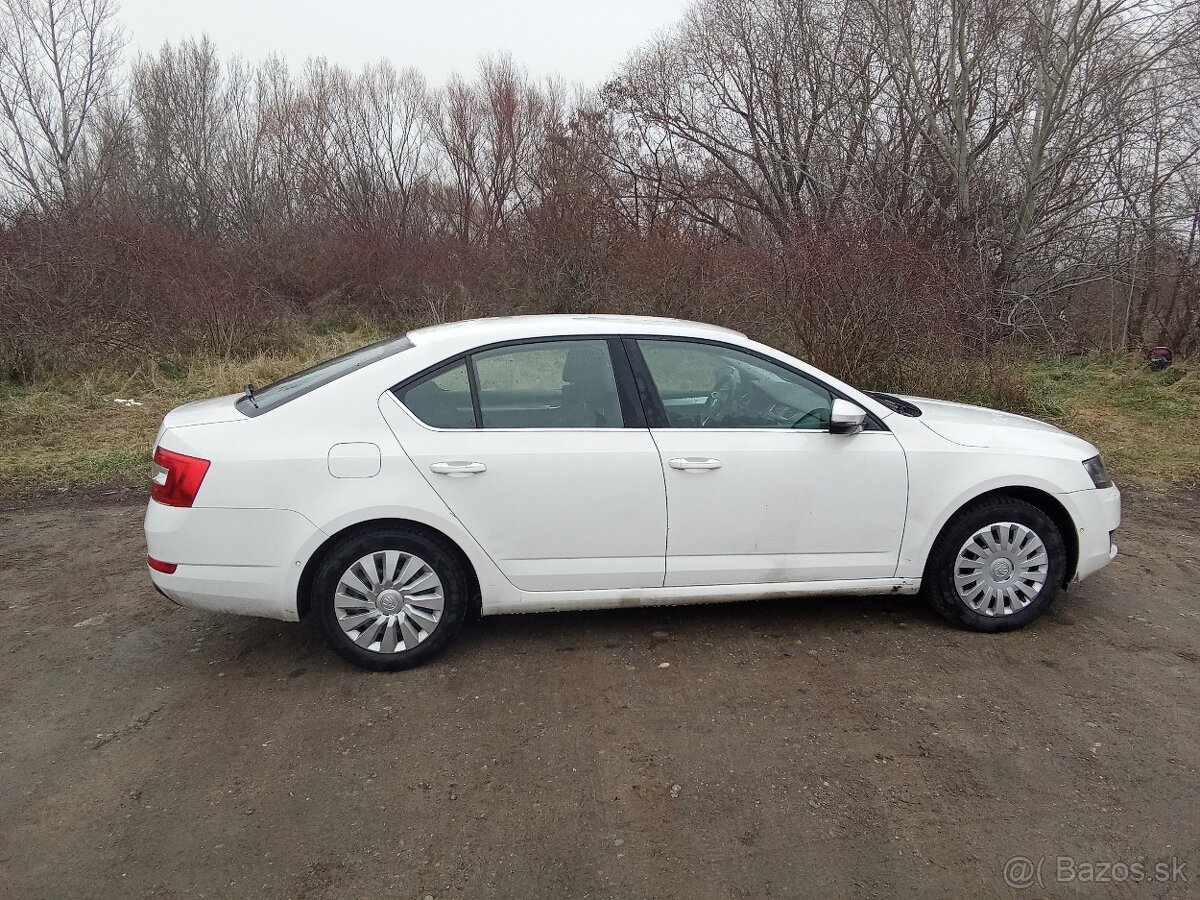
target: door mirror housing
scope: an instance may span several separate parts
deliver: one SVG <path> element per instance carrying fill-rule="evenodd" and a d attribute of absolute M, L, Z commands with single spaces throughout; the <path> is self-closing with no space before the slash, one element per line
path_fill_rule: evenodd
<path fill-rule="evenodd" d="M 837 398 L 832 403 L 829 426 L 830 434 L 854 434 L 862 431 L 864 422 L 867 414 L 863 408 L 845 399 Z"/>

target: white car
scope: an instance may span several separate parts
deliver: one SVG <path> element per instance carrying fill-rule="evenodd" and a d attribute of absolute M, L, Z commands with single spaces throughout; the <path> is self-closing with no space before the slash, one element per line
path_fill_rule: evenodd
<path fill-rule="evenodd" d="M 668 319 L 598 316 L 536 316 L 477 320 L 422 329 L 360 349 L 255 391 L 180 406 L 165 417 L 155 445 L 155 471 L 145 523 L 150 575 L 159 592 L 186 607 L 290 620 L 313 616 L 329 647 L 351 662 L 370 669 L 402 669 L 425 661 L 446 647 L 467 615 L 689 603 L 817 594 L 925 594 L 940 614 L 979 632 L 1015 629 L 1042 615 L 1066 583 L 1092 575 L 1114 558 L 1121 499 L 1093 445 L 1038 420 L 955 403 L 863 393 L 789 355 L 722 328 Z"/>

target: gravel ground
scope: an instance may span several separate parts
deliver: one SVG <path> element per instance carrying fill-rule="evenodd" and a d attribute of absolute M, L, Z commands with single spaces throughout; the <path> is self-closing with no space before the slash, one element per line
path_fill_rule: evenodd
<path fill-rule="evenodd" d="M 76 500 L 25 501 L 0 510 L 0 897 L 98 897 L 429 898 L 987 897 L 1019 895 L 1004 882 L 1006 861 L 1027 856 L 1035 870 L 1009 863 L 1009 879 L 1042 879 L 1024 895 L 1194 896 L 1200 894 L 1200 536 L 1200 496 L 1129 497 L 1119 559 L 1094 579 L 1072 588 L 1043 619 L 1022 632 L 992 637 L 956 631 L 908 598 L 785 601 L 668 609 L 500 617 L 470 626 L 445 656 L 419 670 L 389 676 L 359 672 L 338 661 L 304 626 L 193 613 L 158 598 L 144 573 L 140 498 L 96 493 Z"/>

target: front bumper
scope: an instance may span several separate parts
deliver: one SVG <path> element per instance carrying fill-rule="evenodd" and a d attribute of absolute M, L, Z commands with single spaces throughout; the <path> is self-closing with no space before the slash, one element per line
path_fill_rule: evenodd
<path fill-rule="evenodd" d="M 295 587 L 302 564 L 301 551 L 320 530 L 301 514 L 287 510 L 263 509 L 192 508 L 170 507 L 151 501 L 148 506 L 144 524 L 148 553 L 152 558 L 178 566 L 172 575 L 146 568 L 156 589 L 176 603 L 191 608 L 293 621 L 298 618 Z"/>
<path fill-rule="evenodd" d="M 1083 580 L 1098 571 L 1114 559 L 1118 551 L 1112 537 L 1121 522 L 1121 506 L 1120 493 L 1115 485 L 1108 488 L 1086 490 L 1060 495 L 1061 499 L 1067 507 L 1075 524 L 1079 551 L 1077 568 L 1073 580 Z"/>

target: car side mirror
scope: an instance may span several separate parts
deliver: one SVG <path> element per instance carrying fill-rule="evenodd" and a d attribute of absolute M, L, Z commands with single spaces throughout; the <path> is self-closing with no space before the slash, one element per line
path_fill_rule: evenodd
<path fill-rule="evenodd" d="M 854 434 L 862 431 L 864 422 L 866 418 L 866 411 L 856 404 L 844 399 L 838 398 L 833 401 L 830 414 L 829 429 L 831 434 Z"/>

